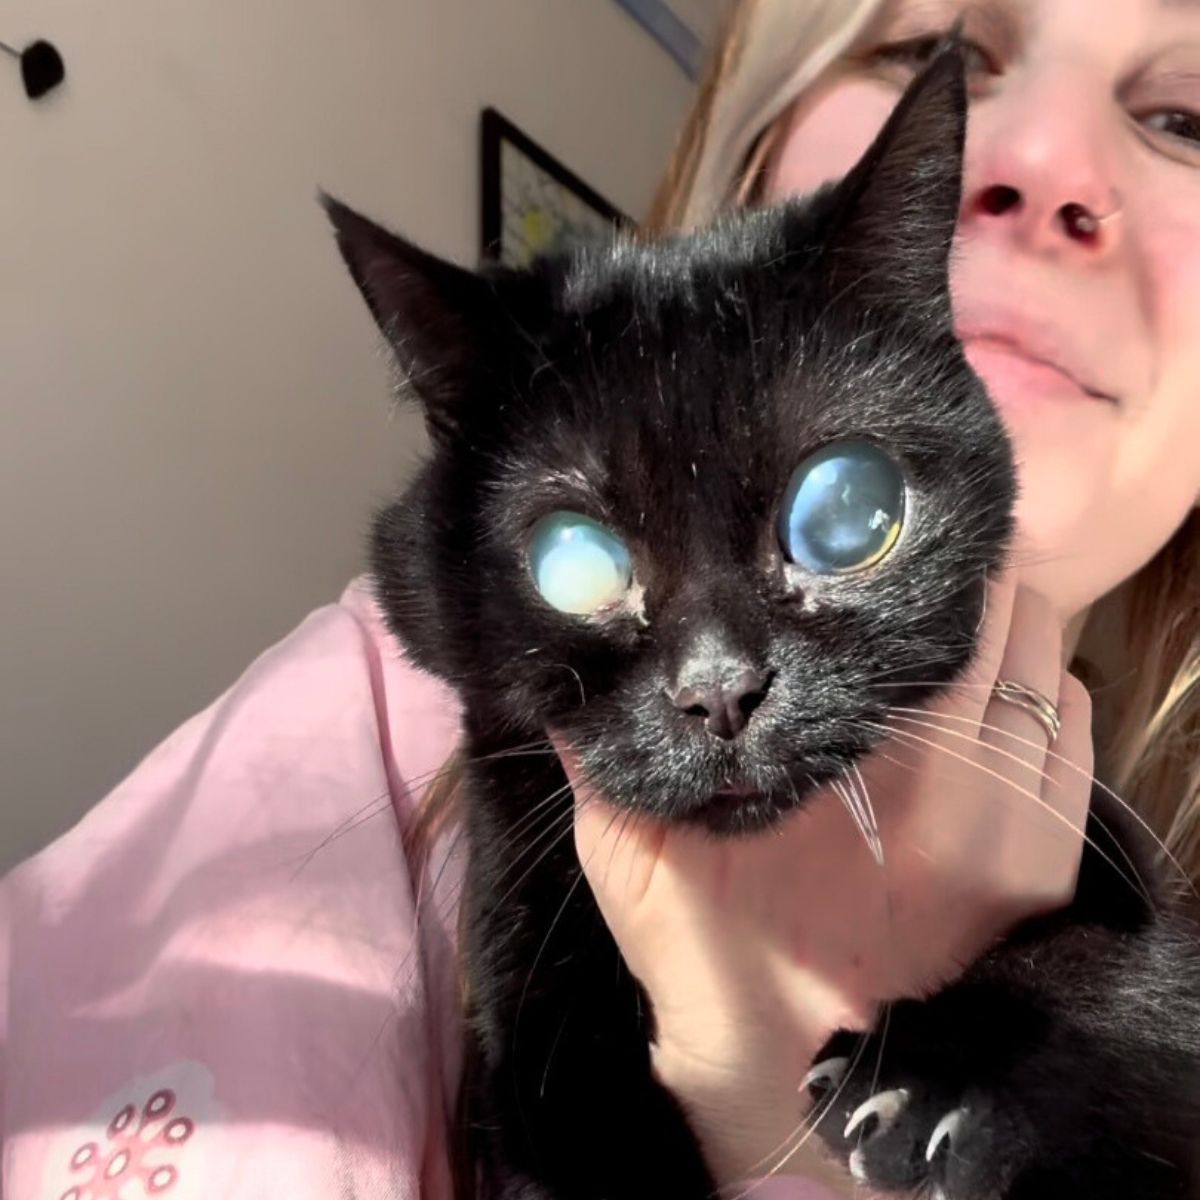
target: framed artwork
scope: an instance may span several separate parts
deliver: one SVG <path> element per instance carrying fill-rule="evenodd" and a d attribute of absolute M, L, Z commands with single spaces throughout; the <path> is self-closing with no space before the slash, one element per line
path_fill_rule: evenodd
<path fill-rule="evenodd" d="M 630 224 L 630 219 L 494 109 L 486 107 L 481 114 L 481 164 L 482 168 L 481 249 L 485 258 L 507 265 L 524 266 L 536 255 L 561 250 L 579 238 L 609 231 L 613 224 Z"/>

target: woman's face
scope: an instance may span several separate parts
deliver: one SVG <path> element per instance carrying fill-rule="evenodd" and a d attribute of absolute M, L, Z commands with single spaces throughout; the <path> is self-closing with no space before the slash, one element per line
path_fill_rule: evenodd
<path fill-rule="evenodd" d="M 1137 570 L 1167 540 L 1200 496 L 1200 0 L 983 0 L 966 6 L 965 37 L 972 45 L 972 92 L 958 252 L 951 275 L 956 324 L 970 360 L 989 388 L 1013 436 L 1020 469 L 1018 564 L 1024 581 L 1046 594 L 1066 620 Z M 844 174 L 866 148 L 935 38 L 964 10 L 963 0 L 896 0 L 855 54 L 790 112 L 769 178 L 768 199 L 780 199 Z"/>

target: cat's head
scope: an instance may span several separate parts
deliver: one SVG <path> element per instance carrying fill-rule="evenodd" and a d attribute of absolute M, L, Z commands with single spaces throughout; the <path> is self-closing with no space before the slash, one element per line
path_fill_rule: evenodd
<path fill-rule="evenodd" d="M 921 701 L 960 673 L 973 651 L 988 571 L 1001 563 L 1010 533 L 1014 475 L 1004 431 L 952 333 L 947 262 L 958 211 L 966 103 L 960 54 L 947 49 L 914 84 L 868 153 L 844 181 L 782 208 L 731 214 L 710 230 L 651 243 L 623 240 L 521 270 L 464 271 L 426 254 L 333 201 L 327 202 L 343 253 L 401 366 L 404 390 L 424 406 L 433 452 L 407 494 L 377 517 L 371 546 L 377 593 L 393 627 L 419 663 L 448 680 L 463 696 L 471 729 L 487 738 L 528 740 L 556 727 L 574 744 L 589 775 L 615 802 L 728 831 L 758 827 L 846 768 L 878 740 L 878 721 L 892 703 Z"/>

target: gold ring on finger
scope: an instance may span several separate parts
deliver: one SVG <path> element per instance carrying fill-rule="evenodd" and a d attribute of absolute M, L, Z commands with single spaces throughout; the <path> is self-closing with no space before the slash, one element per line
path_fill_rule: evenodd
<path fill-rule="evenodd" d="M 1056 740 L 1061 730 L 1061 719 L 1057 707 L 1042 694 L 1034 689 L 1012 681 L 998 680 L 993 688 L 993 693 L 998 699 L 1022 709 L 1037 719 L 1047 734 L 1050 744 Z"/>

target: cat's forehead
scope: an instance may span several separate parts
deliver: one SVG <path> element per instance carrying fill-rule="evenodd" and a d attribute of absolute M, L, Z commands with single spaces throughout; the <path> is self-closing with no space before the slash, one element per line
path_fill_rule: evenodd
<path fill-rule="evenodd" d="M 655 545 L 662 562 L 682 565 L 717 551 L 731 561 L 755 555 L 793 474 L 810 456 L 837 442 L 870 442 L 900 465 L 909 483 L 924 493 L 947 493 L 1003 477 L 1008 457 L 994 414 L 951 333 L 862 305 L 832 306 L 821 289 L 794 285 L 781 305 L 778 291 L 758 290 L 753 281 L 770 272 L 770 221 L 761 222 L 768 239 L 735 227 L 716 231 L 724 254 L 667 246 L 665 259 L 639 247 L 618 249 L 580 285 L 578 312 L 506 411 L 495 500 L 518 523 L 535 510 L 580 510 Z"/>
<path fill-rule="evenodd" d="M 800 460 L 833 442 L 866 439 L 920 473 L 964 457 L 964 437 L 986 451 L 988 471 L 998 463 L 993 415 L 948 326 L 926 317 L 920 308 L 871 303 L 846 293 L 842 276 L 830 276 L 826 240 L 833 191 L 773 208 L 729 214 L 704 231 L 652 241 L 629 237 L 580 250 L 549 277 L 557 317 L 547 338 L 536 346 L 529 374 L 502 411 L 486 406 L 504 428 L 505 483 L 526 494 L 601 497 L 677 530 L 714 509 L 764 513 L 776 500 Z"/>
<path fill-rule="evenodd" d="M 778 436 L 788 450 L 871 427 L 882 438 L 902 426 L 941 420 L 940 405 L 897 407 L 896 395 L 939 391 L 962 367 L 937 327 L 907 320 L 895 311 L 842 301 L 830 293 L 821 267 L 819 239 L 823 222 L 819 197 L 774 208 L 730 214 L 704 231 L 650 242 L 628 237 L 578 252 L 559 279 L 557 332 L 534 370 L 535 382 L 544 387 L 555 420 L 589 427 L 592 445 L 614 440 L 641 453 L 677 455 L 686 447 L 721 458 L 761 457 L 763 434 Z"/>
<path fill-rule="evenodd" d="M 595 243 L 578 251 L 564 275 L 561 298 L 563 308 L 584 318 L 621 301 L 648 310 L 681 304 L 691 307 L 711 306 L 722 290 L 753 281 L 767 292 L 772 282 L 793 281 L 804 268 L 785 235 L 807 226 L 808 206 L 804 201 L 775 208 L 730 212 L 703 230 L 650 240 L 630 235 L 619 236 L 606 244 Z"/>

